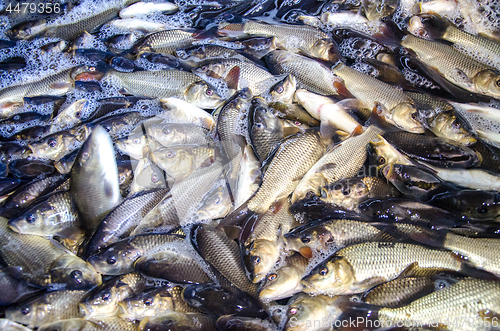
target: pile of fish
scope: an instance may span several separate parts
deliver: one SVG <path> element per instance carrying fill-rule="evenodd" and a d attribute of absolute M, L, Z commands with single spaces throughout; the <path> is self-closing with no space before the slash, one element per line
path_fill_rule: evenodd
<path fill-rule="evenodd" d="M 3 3 L 0 22 L 0 330 L 279 330 L 500 330 L 500 7 L 496 0 L 317 0 L 111 1 L 61 0 L 35 6 L 14 0 Z"/>

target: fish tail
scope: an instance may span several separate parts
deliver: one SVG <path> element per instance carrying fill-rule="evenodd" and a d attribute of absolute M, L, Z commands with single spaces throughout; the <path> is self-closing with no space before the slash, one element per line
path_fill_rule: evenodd
<path fill-rule="evenodd" d="M 248 218 L 255 213 L 248 208 L 248 202 L 246 202 L 232 212 L 219 222 L 216 229 L 221 229 L 227 226 L 231 227 L 238 226 L 240 227 L 244 225 Z"/>

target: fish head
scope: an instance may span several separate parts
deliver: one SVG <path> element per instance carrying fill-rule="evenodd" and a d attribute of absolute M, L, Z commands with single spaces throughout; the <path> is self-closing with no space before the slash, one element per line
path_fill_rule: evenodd
<path fill-rule="evenodd" d="M 129 243 L 128 240 L 123 240 L 107 247 L 107 248 L 91 256 L 88 261 L 100 274 L 117 275 L 124 274 L 133 271 L 133 264 L 141 255 L 138 249 Z"/>
<path fill-rule="evenodd" d="M 62 284 L 65 289 L 72 289 L 76 290 L 92 288 L 102 283 L 101 275 L 89 264 L 75 255 L 71 254 L 64 254 L 58 258 L 51 264 L 50 271 L 50 275 L 51 285 L 57 288 Z"/>
<path fill-rule="evenodd" d="M 168 292 L 163 289 L 156 289 L 154 290 L 141 293 L 131 298 L 126 299 L 120 302 L 118 308 L 119 309 L 118 316 L 122 318 L 135 319 L 141 319 L 148 316 L 156 316 L 163 312 L 167 312 L 170 310 L 174 310 L 174 304 L 172 296 Z"/>
<path fill-rule="evenodd" d="M 286 266 L 281 268 L 275 272 L 268 274 L 265 280 L 265 283 L 259 293 L 259 298 L 262 300 L 277 300 L 289 297 L 298 292 L 302 290 L 303 286 L 299 283 L 302 275 L 295 269 Z"/>
<path fill-rule="evenodd" d="M 215 89 L 211 87 L 205 82 L 194 82 L 196 83 L 191 84 L 185 92 L 185 97 L 187 101 L 201 108 L 206 109 L 213 109 L 220 105 L 223 101 L 222 97 L 219 95 Z"/>
<path fill-rule="evenodd" d="M 134 158 L 142 158 L 146 156 L 150 151 L 149 147 L 149 143 L 145 135 L 132 135 L 132 136 L 118 140 L 115 143 L 116 147 L 120 150 Z"/>
<path fill-rule="evenodd" d="M 9 117 L 14 113 L 17 113 L 19 108 L 20 109 L 24 106 L 24 102 L 3 101 L 4 102 L 0 102 L 0 119 L 5 119 Z"/>
<path fill-rule="evenodd" d="M 290 103 L 292 103 L 293 99 L 297 86 L 296 78 L 292 75 L 288 75 L 284 80 L 278 83 L 271 88 L 270 93 L 275 100 Z"/>
<path fill-rule="evenodd" d="M 17 40 L 29 39 L 40 32 L 44 30 L 47 24 L 47 19 L 37 19 L 39 20 L 34 20 L 26 22 L 21 23 L 16 25 L 6 32 L 6 33 L 10 39 Z"/>
<path fill-rule="evenodd" d="M 414 105 L 407 103 L 401 103 L 395 107 L 392 111 L 392 118 L 395 124 L 399 127 L 409 132 L 418 133 L 424 133 L 424 127 L 419 120 L 418 112 Z"/>
<path fill-rule="evenodd" d="M 317 225 L 309 226 L 305 225 L 301 231 L 291 232 L 285 235 L 287 245 L 287 249 L 299 252 L 304 258 L 311 259 L 316 251 L 325 250 L 329 244 L 333 243 L 334 241 L 330 231 L 322 225 Z"/>
<path fill-rule="evenodd" d="M 481 93 L 496 98 L 500 98 L 500 74 L 493 70 L 488 69 L 480 72 L 475 76 L 472 80 L 477 90 Z"/>
<path fill-rule="evenodd" d="M 308 51 L 308 52 L 312 57 L 332 62 L 337 62 L 339 59 L 339 53 L 336 45 L 332 40 L 324 39 L 318 39 L 313 45 Z"/>
<path fill-rule="evenodd" d="M 462 207 L 464 209 L 463 214 L 470 218 L 475 219 L 498 219 L 500 215 L 500 193 L 495 192 L 481 191 L 463 191 L 461 196 L 458 199 L 462 200 L 459 203 Z"/>
<path fill-rule="evenodd" d="M 453 114 L 448 112 L 441 112 L 431 119 L 428 120 L 429 125 L 433 126 L 440 132 L 442 136 L 451 140 L 456 141 L 466 146 L 474 144 L 477 140 L 471 132 L 472 130 L 468 128 L 468 124 Z"/>
<path fill-rule="evenodd" d="M 233 206 L 231 200 L 228 189 L 225 183 L 222 185 L 217 187 L 206 195 L 203 199 L 202 206 L 196 212 L 193 219 L 204 220 L 221 218 L 227 215 Z"/>
<path fill-rule="evenodd" d="M 278 248 L 276 243 L 268 240 L 261 240 L 257 239 L 251 243 L 245 251 L 244 258 L 245 264 L 248 270 L 251 274 L 251 279 L 253 283 L 257 283 L 263 280 L 276 263 L 279 257 L 279 253 Z"/>
<path fill-rule="evenodd" d="M 28 145 L 31 150 L 33 154 L 40 158 L 46 158 L 56 160 L 60 159 L 60 156 L 65 154 L 64 151 L 65 146 L 64 139 L 64 134 L 57 134 L 51 135 L 43 139 L 39 142 L 34 142 Z"/>
<path fill-rule="evenodd" d="M 311 321 L 322 320 L 317 316 L 323 315 L 324 307 L 323 301 L 314 299 L 318 297 L 312 297 L 304 293 L 299 293 L 291 299 L 287 309 L 287 321 L 285 327 L 286 330 L 293 330 L 297 331 L 302 330 L 306 331 L 311 329 Z"/>
<path fill-rule="evenodd" d="M 44 220 L 44 215 L 40 211 L 35 208 L 33 208 L 25 211 L 10 219 L 8 224 L 10 228 L 14 231 L 19 233 L 30 234 L 35 234 L 42 235 L 47 232 L 47 224 Z"/>
<path fill-rule="evenodd" d="M 355 280 L 354 270 L 349 262 L 345 258 L 337 256 L 330 260 L 319 265 L 306 277 L 300 282 L 304 287 L 303 292 L 312 294 L 319 293 L 327 293 L 331 295 L 337 295 L 349 293 Z"/>
<path fill-rule="evenodd" d="M 379 171 L 388 164 L 394 163 L 395 164 L 400 163 L 400 152 L 398 151 L 383 138 L 379 135 L 380 141 L 370 141 L 369 147 L 370 163 L 375 165 Z"/>
<path fill-rule="evenodd" d="M 94 294 L 88 297 L 79 304 L 79 309 L 82 316 L 87 319 L 92 318 L 96 318 L 106 316 L 115 316 L 118 309 L 117 306 L 120 300 L 120 292 L 118 291 L 116 286 L 106 286 Z"/>

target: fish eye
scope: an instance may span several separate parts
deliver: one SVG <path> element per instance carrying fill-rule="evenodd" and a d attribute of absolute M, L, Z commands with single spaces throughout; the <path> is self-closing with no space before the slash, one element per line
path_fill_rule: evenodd
<path fill-rule="evenodd" d="M 157 174 L 153 174 L 151 177 L 151 181 L 154 183 L 158 182 L 159 178 Z"/>
<path fill-rule="evenodd" d="M 276 90 L 276 92 L 280 94 L 283 93 L 284 89 L 283 86 L 278 86 Z"/>
<path fill-rule="evenodd" d="M 30 224 L 35 222 L 35 216 L 32 214 L 30 214 L 26 219 L 27 222 L 30 223 Z"/>
<path fill-rule="evenodd" d="M 411 114 L 411 118 L 414 120 L 417 120 L 418 117 L 416 112 L 415 112 Z"/>
<path fill-rule="evenodd" d="M 488 210 L 488 208 L 484 206 L 479 208 L 478 209 L 478 213 L 483 214 L 485 214 Z"/>
<path fill-rule="evenodd" d="M 48 145 L 51 147 L 55 147 L 57 145 L 57 141 L 53 138 L 48 141 Z"/>
<path fill-rule="evenodd" d="M 351 189 L 348 187 L 346 187 L 343 191 L 342 189 L 342 194 L 345 195 L 349 195 L 351 193 Z"/>
<path fill-rule="evenodd" d="M 149 298 L 144 299 L 144 304 L 148 306 L 149 306 L 153 303 L 153 299 L 149 297 Z"/>
<path fill-rule="evenodd" d="M 112 265 L 113 264 L 117 263 L 116 262 L 116 259 L 113 255 L 111 258 L 110 256 L 107 260 L 107 263 Z"/>
<path fill-rule="evenodd" d="M 221 199 L 219 198 L 217 198 L 214 203 L 217 205 L 221 203 Z"/>
<path fill-rule="evenodd" d="M 102 296 L 102 300 L 107 301 L 109 301 L 111 297 L 111 294 L 108 292 L 104 293 Z"/>
<path fill-rule="evenodd" d="M 163 130 L 164 135 L 165 134 L 168 134 L 172 131 L 168 128 L 167 128 Z"/>
<path fill-rule="evenodd" d="M 140 138 L 135 138 L 133 141 L 133 143 L 138 144 L 142 141 L 141 140 Z"/>
<path fill-rule="evenodd" d="M 75 113 L 75 117 L 80 118 L 81 116 L 81 112 L 79 111 Z"/>
<path fill-rule="evenodd" d="M 328 268 L 325 267 L 319 270 L 319 274 L 322 276 L 326 276 L 328 273 Z"/>
<path fill-rule="evenodd" d="M 273 281 L 277 278 L 277 274 L 275 273 L 273 273 L 269 275 L 268 278 L 269 281 Z"/>
<path fill-rule="evenodd" d="M 175 152 L 171 151 L 170 151 L 166 153 L 166 157 L 169 158 L 171 158 L 175 156 Z"/>
<path fill-rule="evenodd" d="M 206 95 L 210 96 L 213 95 L 213 90 L 209 88 L 206 90 Z"/>
<path fill-rule="evenodd" d="M 21 312 L 23 315 L 27 315 L 31 312 L 30 311 L 29 307 L 24 307 L 21 311 Z"/>
<path fill-rule="evenodd" d="M 294 307 L 292 307 L 291 309 L 290 307 L 289 313 L 293 315 L 294 315 L 298 312 L 298 308 Z"/>
<path fill-rule="evenodd" d="M 301 242 L 306 244 L 310 242 L 311 241 L 310 236 L 305 234 L 305 236 L 304 234 L 301 238 Z"/>
<path fill-rule="evenodd" d="M 255 266 L 256 265 L 260 263 L 260 257 L 258 256 L 253 256 L 252 258 L 252 262 Z"/>
<path fill-rule="evenodd" d="M 496 81 L 496 86 L 499 87 L 500 87 L 500 79 Z"/>
<path fill-rule="evenodd" d="M 454 129 L 458 129 L 460 128 L 460 124 L 456 121 L 455 120 L 452 124 L 452 126 Z"/>
<path fill-rule="evenodd" d="M 94 66 L 90 67 L 89 66 L 89 71 L 92 72 L 96 71 L 96 67 L 92 67 Z"/>
<path fill-rule="evenodd" d="M 377 159 L 378 164 L 385 164 L 386 162 L 385 158 L 381 156 L 380 155 Z"/>
<path fill-rule="evenodd" d="M 207 71 L 208 67 L 208 66 L 205 65 L 201 67 L 202 72 L 203 71 Z"/>
<path fill-rule="evenodd" d="M 77 278 L 82 276 L 82 272 L 79 270 L 74 270 L 71 273 L 71 275 L 73 278 Z"/>

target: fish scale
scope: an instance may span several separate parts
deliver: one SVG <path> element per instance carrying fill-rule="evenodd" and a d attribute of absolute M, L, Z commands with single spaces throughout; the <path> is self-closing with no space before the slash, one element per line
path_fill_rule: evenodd
<path fill-rule="evenodd" d="M 189 46 L 193 43 L 194 39 L 193 34 L 195 29 L 189 30 L 184 30 L 177 29 L 173 30 L 160 31 L 153 33 L 148 36 L 143 40 L 137 43 L 133 48 L 138 52 L 149 51 L 154 52 L 170 54 L 174 54 L 176 50 L 180 48 Z"/>
<path fill-rule="evenodd" d="M 473 279 L 465 279 L 445 289 L 433 293 L 415 301 L 406 306 L 394 309 L 386 308 L 382 308 L 379 312 L 379 318 L 381 322 L 396 321 L 413 321 L 413 325 L 422 324 L 435 324 L 439 321 L 445 322 L 446 319 L 460 323 L 472 320 L 477 322 L 478 313 L 482 311 L 486 313 L 490 311 L 496 313 L 500 310 L 500 296 L 498 295 L 500 288 L 500 282 Z M 469 330 L 473 329 L 472 325 L 465 325 L 465 327 L 454 326 L 452 330 Z"/>
<path fill-rule="evenodd" d="M 389 280 L 394 279 L 413 263 L 417 262 L 419 268 L 438 268 L 459 271 L 462 263 L 456 259 L 455 255 L 451 252 L 425 248 L 417 245 L 397 243 L 388 243 L 370 242 L 347 247 L 339 251 L 334 255 L 346 258 L 352 266 L 357 281 L 363 281 L 377 276 Z"/>
<path fill-rule="evenodd" d="M 261 185 L 255 194 L 248 202 L 248 208 L 253 211 L 260 213 L 266 212 L 274 201 L 293 192 L 299 180 L 321 157 L 326 150 L 326 145 L 321 139 L 318 129 L 308 129 L 304 133 L 300 133 L 290 136 L 283 141 L 274 154 L 264 175 L 263 180 Z"/>

